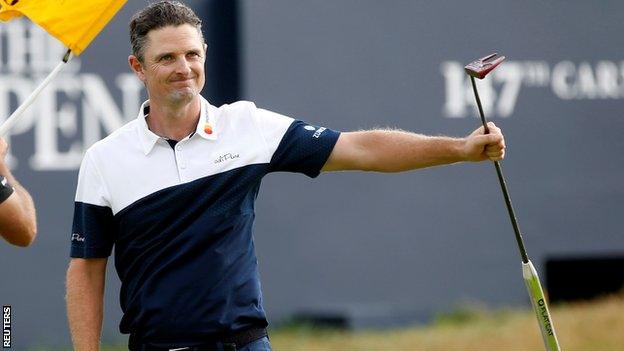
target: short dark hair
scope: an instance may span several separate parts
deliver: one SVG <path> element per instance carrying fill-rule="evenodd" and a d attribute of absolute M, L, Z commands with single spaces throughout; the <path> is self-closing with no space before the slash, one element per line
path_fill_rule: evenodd
<path fill-rule="evenodd" d="M 178 1 L 163 0 L 151 4 L 137 13 L 132 17 L 129 25 L 130 33 L 130 41 L 132 48 L 132 54 L 142 62 L 144 58 L 144 51 L 148 33 L 152 30 L 159 29 L 168 26 L 177 26 L 185 24 L 189 24 L 195 27 L 203 41 L 202 27 L 202 22 L 192 9 Z"/>

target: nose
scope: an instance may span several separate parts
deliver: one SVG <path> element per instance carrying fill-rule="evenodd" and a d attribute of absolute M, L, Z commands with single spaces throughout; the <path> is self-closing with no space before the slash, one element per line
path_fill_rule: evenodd
<path fill-rule="evenodd" d="M 181 75 L 189 75 L 191 72 L 190 64 L 187 59 L 183 57 L 177 61 L 176 69 L 176 73 L 180 74 Z"/>

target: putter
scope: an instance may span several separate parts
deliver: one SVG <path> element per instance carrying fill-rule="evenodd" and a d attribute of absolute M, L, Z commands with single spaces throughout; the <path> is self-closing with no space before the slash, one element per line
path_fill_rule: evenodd
<path fill-rule="evenodd" d="M 504 198 L 522 260 L 522 266 L 523 276 L 530 298 L 532 306 L 536 315 L 543 339 L 547 351 L 560 351 L 560 347 L 556 335 L 552 320 L 537 272 L 527 254 L 512 205 L 511 200 L 502 171 L 501 165 L 498 161 L 494 161 L 495 168 Z M 495 53 L 472 62 L 465 66 L 465 71 L 470 77 L 474 94 L 479 111 L 485 134 L 489 134 L 489 130 L 477 89 L 475 78 L 483 79 L 501 63 L 506 58 Z"/>

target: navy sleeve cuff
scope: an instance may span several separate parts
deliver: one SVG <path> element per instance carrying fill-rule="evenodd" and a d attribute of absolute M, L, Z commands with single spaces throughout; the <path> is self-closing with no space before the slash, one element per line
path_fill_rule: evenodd
<path fill-rule="evenodd" d="M 294 121 L 284 135 L 280 143 L 271 160 L 270 169 L 271 172 L 281 171 L 302 173 L 312 178 L 317 177 L 330 155 L 339 137 L 340 132 L 322 127 L 312 126 L 300 121 Z"/>
<path fill-rule="evenodd" d="M 101 258 L 110 256 L 114 243 L 115 230 L 114 230 L 112 210 L 108 207 L 89 204 L 81 202 L 75 202 L 74 217 L 72 229 L 70 257 L 79 258 Z"/>

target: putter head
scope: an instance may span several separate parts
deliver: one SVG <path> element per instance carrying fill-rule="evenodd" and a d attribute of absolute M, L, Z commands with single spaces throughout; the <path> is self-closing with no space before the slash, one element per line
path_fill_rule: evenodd
<path fill-rule="evenodd" d="M 493 70 L 501 63 L 505 60 L 505 56 L 500 56 L 496 53 L 494 53 L 472 62 L 465 66 L 465 72 L 472 77 L 482 79 L 486 76 Z"/>

